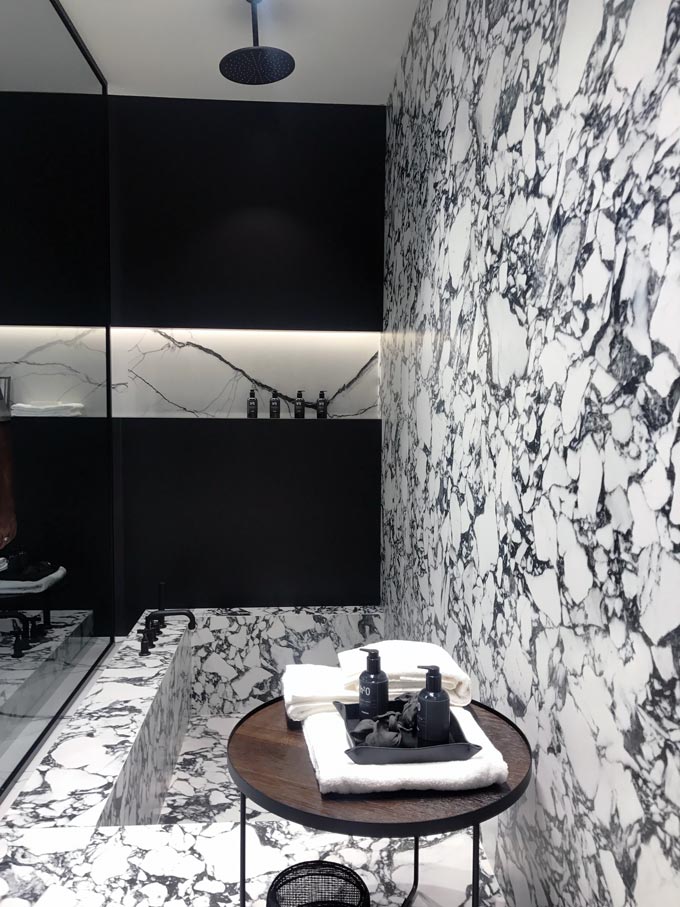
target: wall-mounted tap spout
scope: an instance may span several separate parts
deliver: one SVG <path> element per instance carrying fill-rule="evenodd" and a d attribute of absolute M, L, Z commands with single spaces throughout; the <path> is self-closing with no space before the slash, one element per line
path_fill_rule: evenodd
<path fill-rule="evenodd" d="M 148 630 L 152 621 L 161 617 L 166 619 L 173 616 L 186 616 L 189 620 L 188 628 L 191 630 L 195 629 L 196 625 L 195 617 L 192 611 L 188 609 L 168 609 L 163 611 L 156 610 L 151 612 L 146 616 L 145 625 Z"/>

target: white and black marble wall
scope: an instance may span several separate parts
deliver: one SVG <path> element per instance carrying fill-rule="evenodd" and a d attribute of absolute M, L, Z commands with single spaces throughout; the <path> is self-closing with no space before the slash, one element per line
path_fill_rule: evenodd
<path fill-rule="evenodd" d="M 385 331 L 381 349 L 381 404 L 383 423 L 383 595 L 389 634 L 422 636 L 444 642 L 475 677 L 480 697 L 515 717 L 534 744 L 535 784 L 520 805 L 500 823 L 496 868 L 509 901 L 517 907 L 590 904 L 645 907 L 677 900 L 680 889 L 680 780 L 677 666 L 680 641 L 680 496 L 678 422 L 680 391 L 680 4 L 666 0 L 522 2 L 422 0 L 390 101 L 388 133 Z"/>
<path fill-rule="evenodd" d="M 305 663 L 337 665 L 337 651 L 384 639 L 384 618 L 380 609 L 347 606 L 342 608 L 294 607 L 231 609 L 196 609 L 197 629 L 192 635 L 192 710 L 194 714 L 204 716 L 242 713 L 263 702 L 281 694 L 280 681 L 285 665 L 295 663 Z"/>
<path fill-rule="evenodd" d="M 165 329 L 114 328 L 112 334 L 113 416 L 126 417 L 158 417 L 245 418 L 248 393 L 254 387 L 259 403 L 259 418 L 268 418 L 270 393 L 275 389 L 282 399 L 281 418 L 293 417 L 293 403 L 298 390 L 303 390 L 308 418 L 315 416 L 314 406 L 320 390 L 325 390 L 329 403 L 329 418 L 379 418 L 378 396 L 379 380 L 379 333 L 364 332 Z"/>
<path fill-rule="evenodd" d="M 12 415 L 41 415 L 47 405 L 49 415 L 78 415 L 100 417 L 106 416 L 106 345 L 104 328 L 68 327 L 49 326 L 45 327 L 0 325 L 0 377 L 11 377 L 11 404 L 19 404 Z M 33 412 L 27 406 L 36 407 Z"/>

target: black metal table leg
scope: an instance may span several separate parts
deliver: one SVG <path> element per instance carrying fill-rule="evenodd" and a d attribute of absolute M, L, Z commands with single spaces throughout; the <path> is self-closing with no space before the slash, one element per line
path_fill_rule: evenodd
<path fill-rule="evenodd" d="M 414 837 L 414 847 L 413 880 L 413 884 L 411 889 L 404 901 L 402 907 L 411 907 L 417 893 L 419 880 L 419 837 Z"/>
<path fill-rule="evenodd" d="M 480 827 L 476 823 L 473 827 L 473 840 L 472 869 L 472 897 L 471 901 L 472 907 L 479 907 L 480 901 L 480 869 L 479 865 L 480 847 Z"/>
<path fill-rule="evenodd" d="M 242 792 L 240 795 L 240 907 L 245 907 L 246 901 L 246 797 Z"/>

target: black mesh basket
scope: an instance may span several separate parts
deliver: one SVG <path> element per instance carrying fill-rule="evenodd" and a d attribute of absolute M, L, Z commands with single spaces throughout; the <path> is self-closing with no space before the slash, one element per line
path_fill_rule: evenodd
<path fill-rule="evenodd" d="M 366 885 L 356 873 L 340 864 L 326 861 L 310 861 L 297 864 L 282 871 L 273 881 L 267 894 L 267 907 L 370 907 L 370 898 Z"/>

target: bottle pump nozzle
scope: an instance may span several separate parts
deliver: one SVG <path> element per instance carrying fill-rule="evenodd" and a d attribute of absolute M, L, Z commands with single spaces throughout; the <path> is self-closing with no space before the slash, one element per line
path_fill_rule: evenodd
<path fill-rule="evenodd" d="M 437 692 L 441 691 L 442 685 L 442 680 L 439 666 L 435 665 L 424 666 L 422 665 L 417 668 L 427 671 L 426 678 L 426 690 L 429 692 Z"/>
<path fill-rule="evenodd" d="M 368 654 L 367 663 L 367 670 L 371 673 L 378 673 L 381 669 L 380 654 L 378 650 L 373 648 L 362 648 L 359 650 Z"/>

